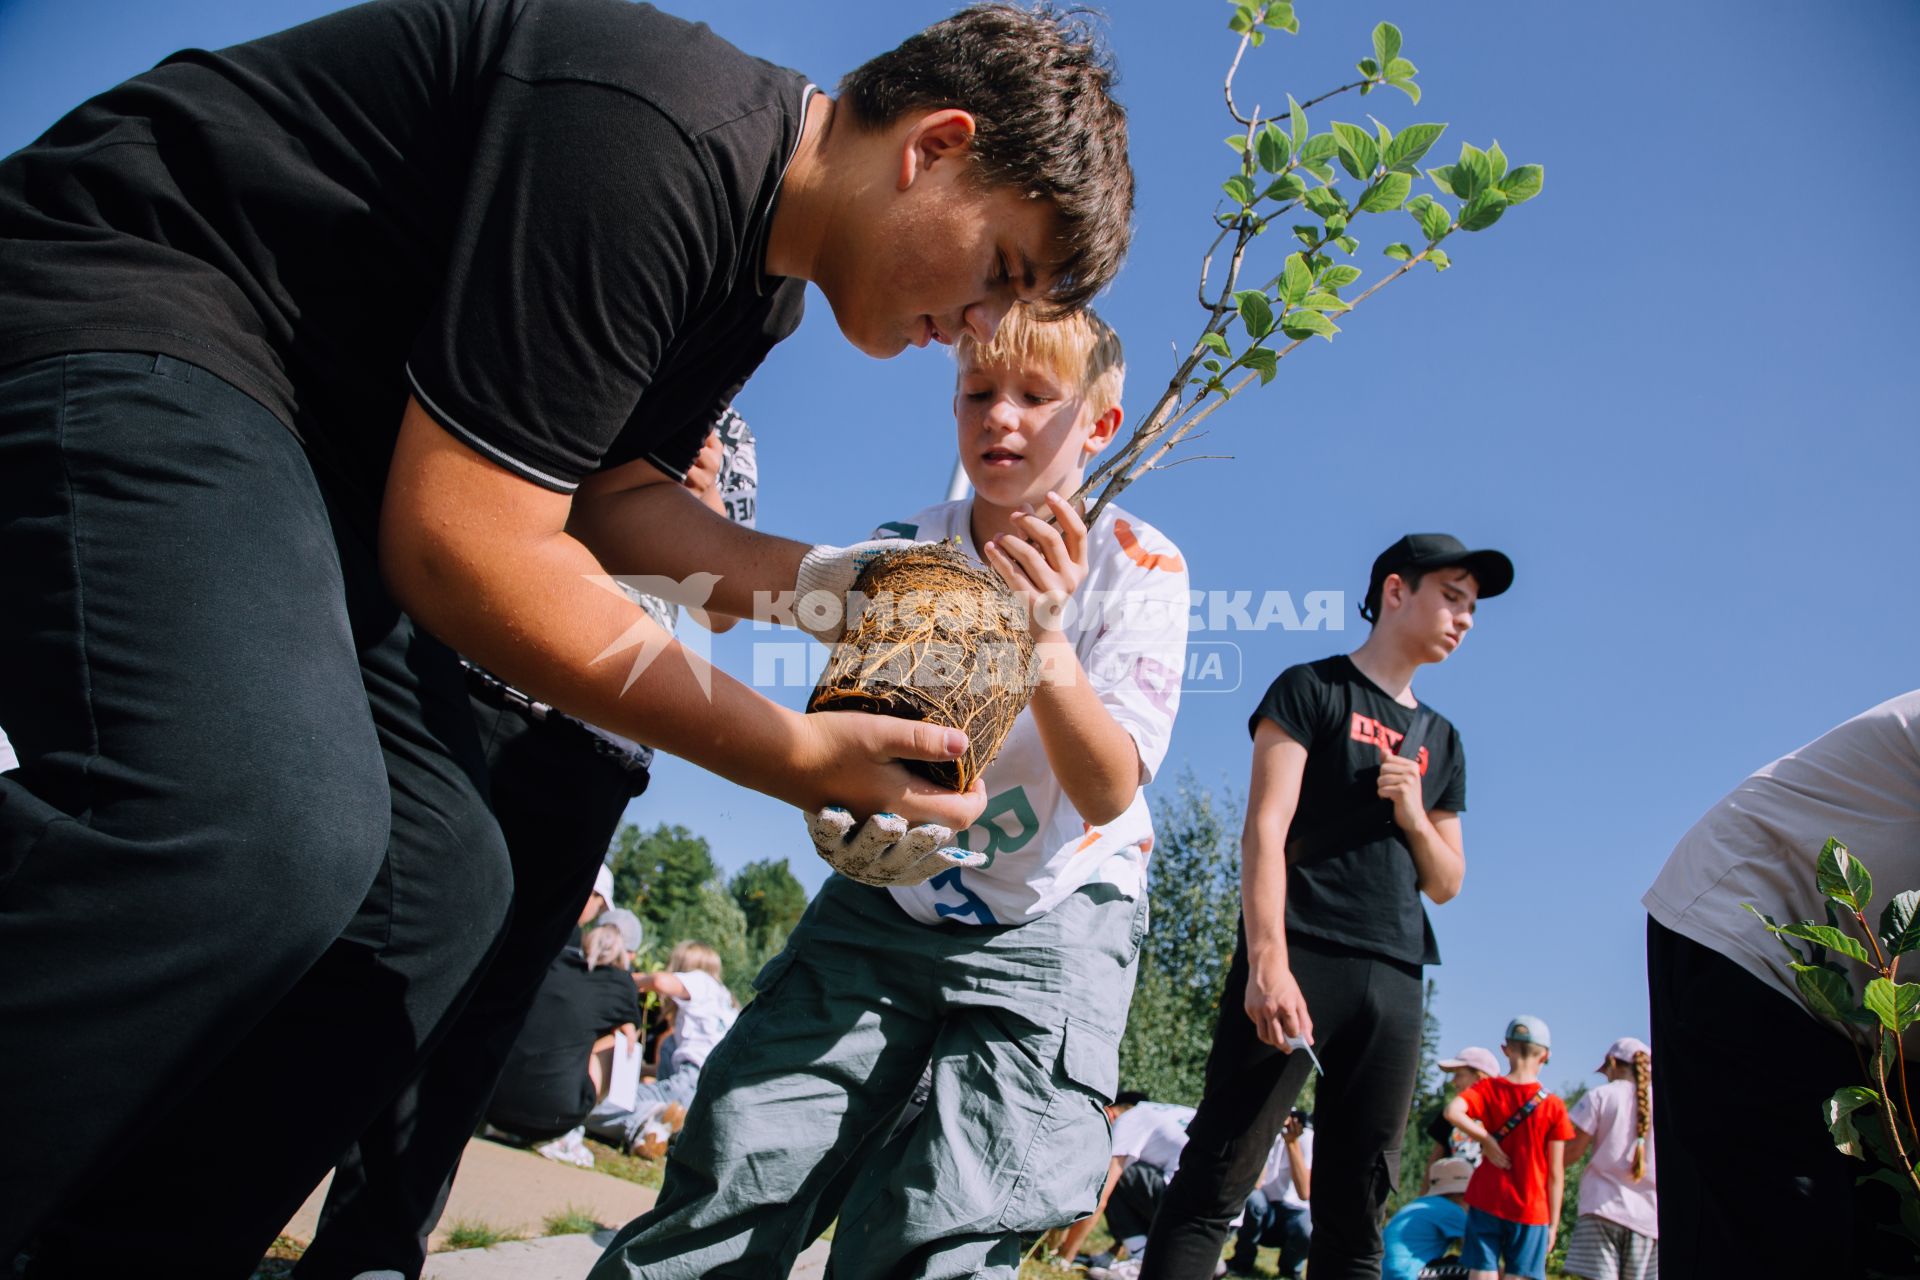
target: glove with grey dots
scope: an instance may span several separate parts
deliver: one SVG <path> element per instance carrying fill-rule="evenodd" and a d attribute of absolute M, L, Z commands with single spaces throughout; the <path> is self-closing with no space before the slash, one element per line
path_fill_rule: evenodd
<path fill-rule="evenodd" d="M 953 832 L 934 823 L 908 827 L 904 818 L 893 814 L 876 814 L 857 826 L 849 810 L 831 806 L 808 816 L 809 833 L 818 853 L 837 873 L 864 884 L 883 887 L 916 885 L 948 869 L 984 866 L 987 860 L 985 853 L 971 853 L 952 845 Z"/>

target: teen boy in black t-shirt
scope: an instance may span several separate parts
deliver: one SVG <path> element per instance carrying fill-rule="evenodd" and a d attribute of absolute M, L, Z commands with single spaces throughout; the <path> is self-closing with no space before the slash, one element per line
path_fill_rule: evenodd
<path fill-rule="evenodd" d="M 958 756 L 964 735 L 886 717 L 795 713 L 686 661 L 629 600 L 595 585 L 601 576 L 723 574 L 706 604 L 736 617 L 797 586 L 850 588 L 861 549 L 809 547 L 738 529 L 673 484 L 731 395 L 797 321 L 804 280 L 819 285 L 849 341 L 876 357 L 971 331 L 985 339 L 1017 299 L 1073 309 L 1111 280 L 1127 244 L 1132 182 L 1108 65 L 1065 19 L 989 6 L 960 13 L 853 73 L 837 102 L 696 26 L 624 0 L 377 0 L 226 51 L 188 50 L 80 107 L 0 168 L 0 560 L 10 576 L 0 647 L 0 720 L 21 756 L 0 796 L 0 1262 L 45 1226 L 35 1263 L 49 1274 L 129 1255 L 153 1272 L 243 1276 L 337 1154 L 396 1091 L 463 999 L 506 914 L 510 879 L 455 650 L 542 702 L 815 812 L 831 804 L 964 828 L 984 802 L 918 781 L 897 761 Z M 300 1108 L 261 1160 L 237 1162 L 207 1141 L 265 1081 Z M 659 646 L 664 662 L 596 661 L 623 634 Z M 110 954 L 81 942 L 105 910 L 119 944 Z M 87 1082 L 103 1074 L 123 1082 L 106 1106 Z"/>
<path fill-rule="evenodd" d="M 1513 579 L 1512 563 L 1500 551 L 1471 551 L 1447 534 L 1406 536 L 1376 558 L 1362 612 L 1374 628 L 1356 652 L 1289 668 L 1271 686 L 1250 721 L 1254 754 L 1243 846 L 1243 918 L 1200 1102 L 1177 1178 L 1150 1235 L 1141 1276 L 1193 1280 L 1213 1275 L 1232 1220 L 1243 1205 L 1313 1063 L 1288 1045 L 1295 1036 L 1314 1046 L 1326 1072 L 1317 1084 L 1313 1228 L 1307 1271 L 1317 1280 L 1380 1275 L 1380 1223 L 1416 1075 L 1421 1024 L 1421 966 L 1439 958 L 1420 896 L 1443 903 L 1458 893 L 1465 869 L 1459 815 L 1465 808 L 1465 761 L 1457 731 L 1414 698 L 1410 684 L 1418 666 L 1446 660 L 1472 626 L 1476 600 L 1504 593 Z"/>

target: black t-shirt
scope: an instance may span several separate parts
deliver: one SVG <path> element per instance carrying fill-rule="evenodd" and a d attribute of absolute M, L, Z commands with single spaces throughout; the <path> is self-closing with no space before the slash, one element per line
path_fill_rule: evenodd
<path fill-rule="evenodd" d="M 569 946 L 551 963 L 523 1027 L 511 1051 L 488 1112 L 498 1124 L 518 1132 L 563 1131 L 577 1123 L 593 1106 L 594 1094 L 587 1070 L 588 1055 L 595 1040 L 623 1024 L 639 1022 L 640 1008 L 634 983 L 628 972 L 611 968 L 588 969 L 582 952 Z"/>
<path fill-rule="evenodd" d="M 801 317 L 803 281 L 762 276 L 765 240 L 779 183 L 798 140 L 809 87 L 801 76 L 738 52 L 707 29 L 624 0 L 379 0 L 219 52 L 188 50 L 81 106 L 0 167 L 0 365 L 79 349 L 157 351 L 205 366 L 256 398 L 301 435 L 319 466 L 375 510 L 409 389 L 450 433 L 534 483 L 566 493 L 590 472 L 645 456 L 678 473 L 740 385 Z"/>
<path fill-rule="evenodd" d="M 1411 964 L 1439 963 L 1437 946 L 1418 890 L 1415 866 L 1402 834 L 1391 823 L 1391 804 L 1377 796 L 1380 744 L 1397 753 L 1415 711 L 1400 704 L 1362 674 L 1344 654 L 1287 669 L 1272 683 L 1248 725 L 1252 732 L 1263 718 L 1271 720 L 1308 751 L 1299 800 L 1288 834 L 1289 843 L 1363 807 L 1379 812 L 1381 835 L 1335 855 L 1288 866 L 1286 929 Z M 1425 807 L 1458 813 L 1465 809 L 1465 760 L 1459 737 L 1451 722 L 1435 714 L 1418 751 Z"/>

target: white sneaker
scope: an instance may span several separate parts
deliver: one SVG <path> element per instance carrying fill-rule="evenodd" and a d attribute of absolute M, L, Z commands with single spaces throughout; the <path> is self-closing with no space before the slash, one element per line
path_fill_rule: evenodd
<path fill-rule="evenodd" d="M 1087 1273 L 1090 1280 L 1138 1280 L 1141 1273 L 1142 1261 L 1136 1257 L 1113 1262 L 1109 1267 L 1091 1270 Z"/>
<path fill-rule="evenodd" d="M 584 1127 L 577 1127 L 560 1137 L 535 1149 L 539 1154 L 547 1158 L 589 1169 L 594 1167 L 594 1157 L 584 1142 Z"/>

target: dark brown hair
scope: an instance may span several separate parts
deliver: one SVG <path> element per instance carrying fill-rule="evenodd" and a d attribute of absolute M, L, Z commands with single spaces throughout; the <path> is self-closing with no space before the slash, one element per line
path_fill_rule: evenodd
<path fill-rule="evenodd" d="M 885 128 L 907 114 L 958 107 L 975 117 L 974 174 L 983 186 L 1009 188 L 1050 200 L 1057 211 L 1061 257 L 1050 266 L 1058 273 L 1043 310 L 1060 315 L 1083 307 L 1116 276 L 1130 242 L 1133 193 L 1125 111 L 1111 96 L 1115 73 L 1109 56 L 1080 11 L 991 3 L 974 5 L 934 25 L 849 73 L 838 86 L 842 102 L 864 128 Z"/>

